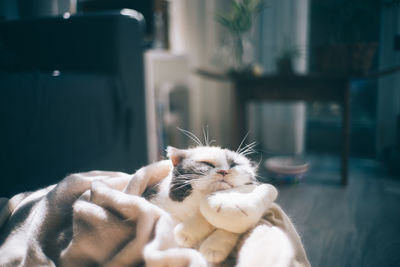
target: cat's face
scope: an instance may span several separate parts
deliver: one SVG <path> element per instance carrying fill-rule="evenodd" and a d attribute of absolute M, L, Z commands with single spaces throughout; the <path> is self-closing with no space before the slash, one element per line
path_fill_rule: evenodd
<path fill-rule="evenodd" d="M 173 173 L 169 195 L 172 200 L 178 201 L 182 201 L 194 191 L 208 194 L 217 191 L 231 188 L 255 182 L 255 177 L 256 169 L 248 158 L 243 155 L 230 150 L 217 147 L 204 146 L 183 150 L 177 149 L 172 147 L 168 147 L 167 152 L 174 166 Z"/>

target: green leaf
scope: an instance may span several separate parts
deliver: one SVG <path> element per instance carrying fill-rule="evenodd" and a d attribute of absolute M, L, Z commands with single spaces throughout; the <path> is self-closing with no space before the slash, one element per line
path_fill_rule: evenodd
<path fill-rule="evenodd" d="M 228 29 L 228 30 L 237 34 L 241 34 L 250 30 L 254 19 L 257 14 L 267 7 L 264 0 L 231 0 L 231 7 L 229 13 L 225 14 L 219 13 L 216 17 L 216 21 Z"/>

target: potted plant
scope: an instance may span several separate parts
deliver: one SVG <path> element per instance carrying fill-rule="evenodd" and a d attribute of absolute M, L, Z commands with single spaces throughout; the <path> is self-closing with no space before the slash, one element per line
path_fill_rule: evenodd
<path fill-rule="evenodd" d="M 233 66 L 232 67 L 234 71 L 239 72 L 243 72 L 248 66 L 248 64 L 244 58 L 244 47 L 245 35 L 249 32 L 252 27 L 255 18 L 262 10 L 266 8 L 266 5 L 263 0 L 232 0 L 230 10 L 228 13 L 217 13 L 216 17 L 216 21 L 224 27 L 228 32 L 231 38 L 232 44 L 232 55 L 234 58 Z"/>
<path fill-rule="evenodd" d="M 275 60 L 277 71 L 280 74 L 293 74 L 294 72 L 294 60 L 300 57 L 301 55 L 300 50 L 297 46 L 289 44 L 286 40 L 285 43 L 278 53 L 278 55 Z"/>

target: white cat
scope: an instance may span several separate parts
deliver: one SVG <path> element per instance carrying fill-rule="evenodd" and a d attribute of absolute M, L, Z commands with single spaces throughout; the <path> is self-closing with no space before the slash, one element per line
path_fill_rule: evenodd
<path fill-rule="evenodd" d="M 236 152 L 218 147 L 204 146 L 184 150 L 168 147 L 167 154 L 172 163 L 173 167 L 168 177 L 163 180 L 160 184 L 147 188 L 143 195 L 147 199 L 165 210 L 171 215 L 177 225 L 175 229 L 175 236 L 180 246 L 198 248 L 208 261 L 215 263 L 223 261 L 229 254 L 237 242 L 240 233 L 248 229 L 248 222 L 257 222 L 265 211 L 264 207 L 275 199 L 277 194 L 276 189 L 269 185 L 256 186 L 256 168 L 248 158 L 242 153 Z M 251 199 L 243 194 L 252 191 Z M 230 223 L 226 223 L 226 218 L 230 219 Z M 215 192 L 222 192 L 223 194 L 215 194 Z M 208 222 L 203 216 L 207 216 Z M 203 204 L 208 201 L 207 205 Z"/>

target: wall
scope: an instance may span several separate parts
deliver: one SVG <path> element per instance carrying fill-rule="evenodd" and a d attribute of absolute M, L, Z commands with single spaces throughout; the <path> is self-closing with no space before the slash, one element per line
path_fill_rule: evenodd
<path fill-rule="evenodd" d="M 384 148 L 395 144 L 396 124 L 396 119 L 400 112 L 400 73 L 398 72 L 393 74 L 385 76 L 379 80 L 377 112 L 377 150 L 380 154 Z M 400 34 L 400 5 L 388 7 L 383 7 L 381 12 L 381 31 L 379 51 L 379 67 L 381 70 L 400 65 L 400 51 L 395 51 L 393 48 L 393 39 L 396 34 Z"/>
<path fill-rule="evenodd" d="M 170 5 L 171 11 L 170 34 L 171 48 L 174 53 L 187 53 L 190 57 L 192 71 L 197 68 L 216 69 L 214 60 L 225 40 L 224 32 L 214 20 L 217 11 L 227 11 L 230 1 L 207 0 L 203 1 L 189 0 L 171 0 Z M 281 1 L 275 0 L 267 2 L 270 7 L 266 10 L 257 22 L 261 26 L 254 29 L 252 41 L 258 54 L 255 61 L 262 64 L 267 72 L 275 71 L 274 65 L 277 49 L 289 39 L 292 44 L 300 47 L 302 51 L 302 58 L 296 62 L 296 71 L 305 72 L 307 68 L 308 14 L 308 0 L 291 0 Z M 197 135 L 202 136 L 202 129 L 208 125 L 211 130 L 211 135 L 220 146 L 232 146 L 234 137 L 232 123 L 235 119 L 233 111 L 232 98 L 232 88 L 230 84 L 208 80 L 192 74 L 191 79 L 191 130 Z M 250 108 L 250 120 L 254 123 L 249 125 L 254 139 L 266 145 L 285 144 L 284 152 L 301 153 L 304 146 L 304 133 L 305 107 L 303 103 L 296 103 L 289 106 L 285 105 L 277 107 L 263 106 L 255 110 Z M 276 111 L 286 118 L 290 118 L 290 122 L 278 131 L 273 131 L 281 121 L 272 120 L 275 125 L 271 130 L 271 116 L 275 117 Z M 287 133 L 286 138 L 281 140 L 282 132 Z"/>
<path fill-rule="evenodd" d="M 3 17 L 7 19 L 16 19 L 18 16 L 17 9 L 16 0 L 0 0 L 0 17 Z"/>
<path fill-rule="evenodd" d="M 223 39 L 220 28 L 215 21 L 216 10 L 225 6 L 227 1 L 215 0 L 207 0 L 203 1 L 191 0 L 171 0 L 170 5 L 170 42 L 172 52 L 187 54 L 189 58 L 191 71 L 190 80 L 190 105 L 191 109 L 190 130 L 194 132 L 198 137 L 203 137 L 203 128 L 209 127 L 211 137 L 216 140 L 216 144 L 223 146 L 230 146 L 233 137 L 231 132 L 232 116 L 232 96 L 230 84 L 208 80 L 195 74 L 194 71 L 198 68 L 204 68 L 209 69 L 213 68 L 213 58 L 215 57 L 216 50 L 220 45 Z"/>
<path fill-rule="evenodd" d="M 290 47 L 296 47 L 300 52 L 300 56 L 295 62 L 294 68 L 296 73 L 306 73 L 308 69 L 308 44 L 309 0 L 272 0 L 267 2 L 269 6 L 259 17 L 255 34 L 258 51 L 258 60 L 264 68 L 266 73 L 272 73 L 276 72 L 276 58 L 282 53 L 282 49 Z M 249 128 L 253 133 L 251 136 L 255 141 L 262 144 L 263 150 L 269 154 L 300 154 L 304 152 L 306 111 L 304 102 L 289 102 L 281 103 L 275 102 L 259 104 L 252 104 L 249 108 Z"/>

